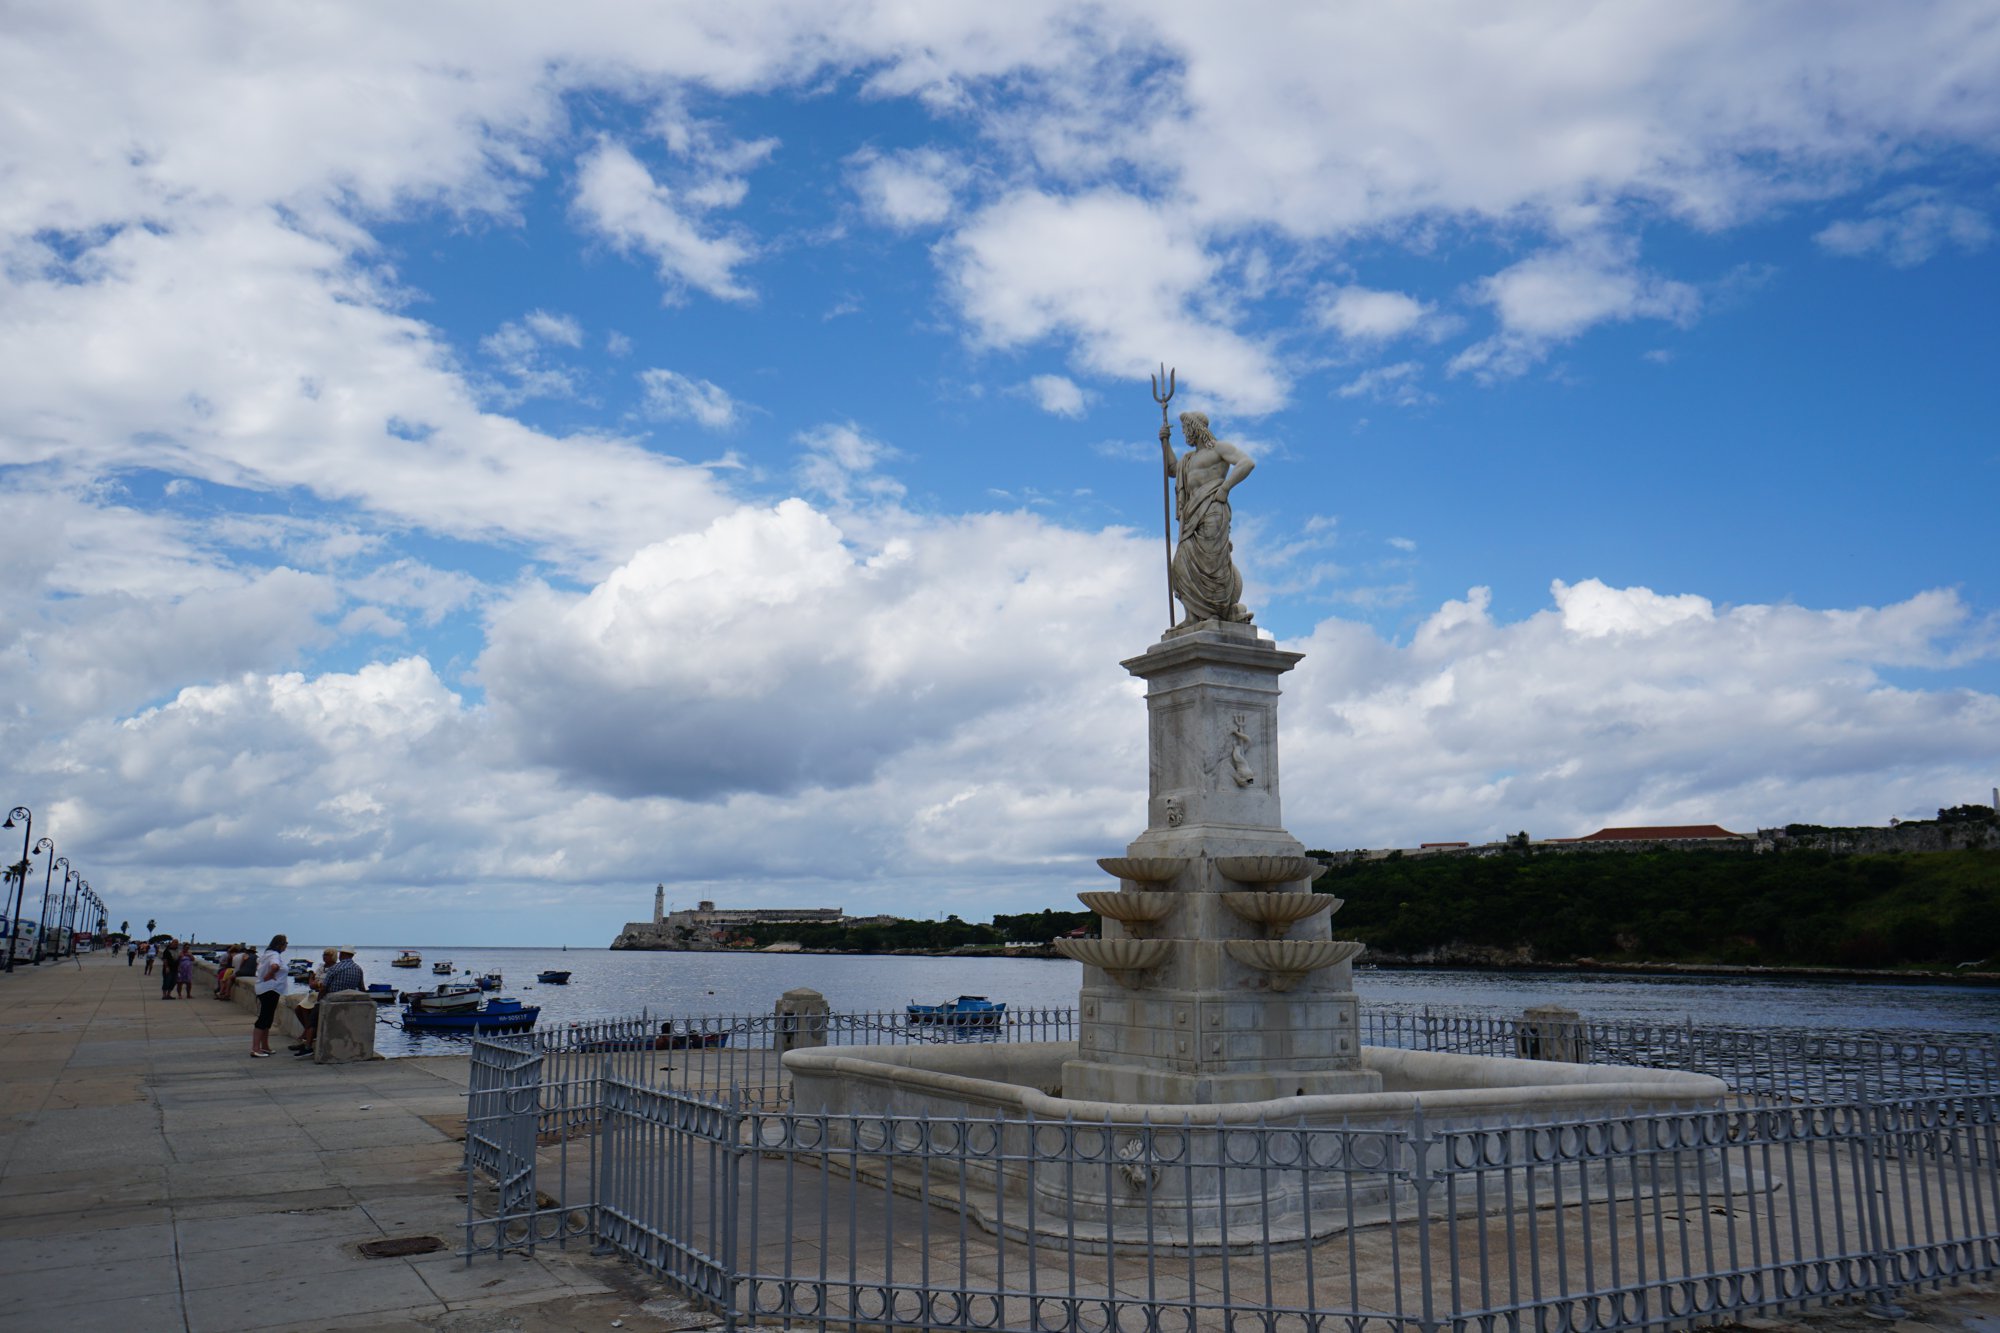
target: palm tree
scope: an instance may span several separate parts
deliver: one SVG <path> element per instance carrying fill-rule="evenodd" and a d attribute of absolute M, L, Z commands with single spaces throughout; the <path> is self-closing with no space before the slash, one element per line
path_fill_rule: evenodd
<path fill-rule="evenodd" d="M 129 921 L 121 921 L 120 930 L 121 935 L 129 934 Z"/>
<path fill-rule="evenodd" d="M 155 930 L 157 920 L 149 918 L 146 924 L 146 930 L 150 936 Z"/>

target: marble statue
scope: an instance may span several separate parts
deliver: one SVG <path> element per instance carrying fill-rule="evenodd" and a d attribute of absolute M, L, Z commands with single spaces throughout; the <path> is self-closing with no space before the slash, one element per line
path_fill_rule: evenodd
<path fill-rule="evenodd" d="M 1165 469 L 1176 484 L 1179 539 L 1170 563 L 1171 586 L 1185 613 L 1182 626 L 1208 620 L 1249 624 L 1253 614 L 1241 604 L 1242 578 L 1232 559 L 1230 492 L 1254 470 L 1254 460 L 1236 445 L 1213 438 L 1206 413 L 1191 411 L 1179 414 L 1188 450 L 1177 458 L 1172 451 L 1170 426 L 1163 424 L 1160 433 Z"/>

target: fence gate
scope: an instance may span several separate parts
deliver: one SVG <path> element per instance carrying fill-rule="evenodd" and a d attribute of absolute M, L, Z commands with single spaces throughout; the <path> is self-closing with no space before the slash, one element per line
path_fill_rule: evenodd
<path fill-rule="evenodd" d="M 502 1253 L 512 1250 L 534 1251 L 538 1233 L 537 1146 L 543 1060 L 539 1051 L 474 1037 L 467 1111 L 465 1147 L 467 1217 L 465 1254 Z M 492 1216 L 480 1217 L 482 1179 L 495 1193 Z"/>

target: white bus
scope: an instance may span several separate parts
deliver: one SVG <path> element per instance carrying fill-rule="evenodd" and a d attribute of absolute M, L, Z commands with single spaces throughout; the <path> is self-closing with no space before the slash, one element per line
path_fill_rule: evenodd
<path fill-rule="evenodd" d="M 38 944 L 38 922 L 24 918 L 18 921 L 18 933 L 14 937 L 14 959 L 17 966 L 22 962 L 34 963 Z"/>

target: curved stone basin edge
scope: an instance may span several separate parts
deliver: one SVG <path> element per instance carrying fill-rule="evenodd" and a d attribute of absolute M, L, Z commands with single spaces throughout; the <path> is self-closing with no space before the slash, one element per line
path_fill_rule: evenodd
<path fill-rule="evenodd" d="M 994 1044 L 947 1050 L 932 1048 L 872 1048 L 869 1055 L 854 1054 L 854 1047 L 791 1051 L 782 1057 L 793 1084 L 795 1110 L 811 1113 L 910 1116 L 960 1113 L 972 1118 L 1007 1109 L 1037 1118 L 1160 1124 L 1240 1124 L 1272 1119 L 1325 1121 L 1403 1117 L 1418 1112 L 1445 1116 L 1520 1117 L 1624 1106 L 1640 1112 L 1718 1108 L 1729 1090 L 1722 1080 L 1706 1075 L 1614 1065 L 1584 1065 L 1363 1046 L 1362 1066 L 1382 1074 L 1386 1090 L 1377 1093 L 1298 1096 L 1251 1102 L 1179 1105 L 1099 1102 L 1064 1099 L 1045 1090 L 1059 1079 L 1063 1060 L 1076 1058 L 1075 1042 L 1009 1043 L 1004 1057 Z M 1008 1078 L 976 1077 L 963 1069 L 992 1072 L 997 1064 Z M 862 1084 L 887 1096 L 855 1096 Z"/>

